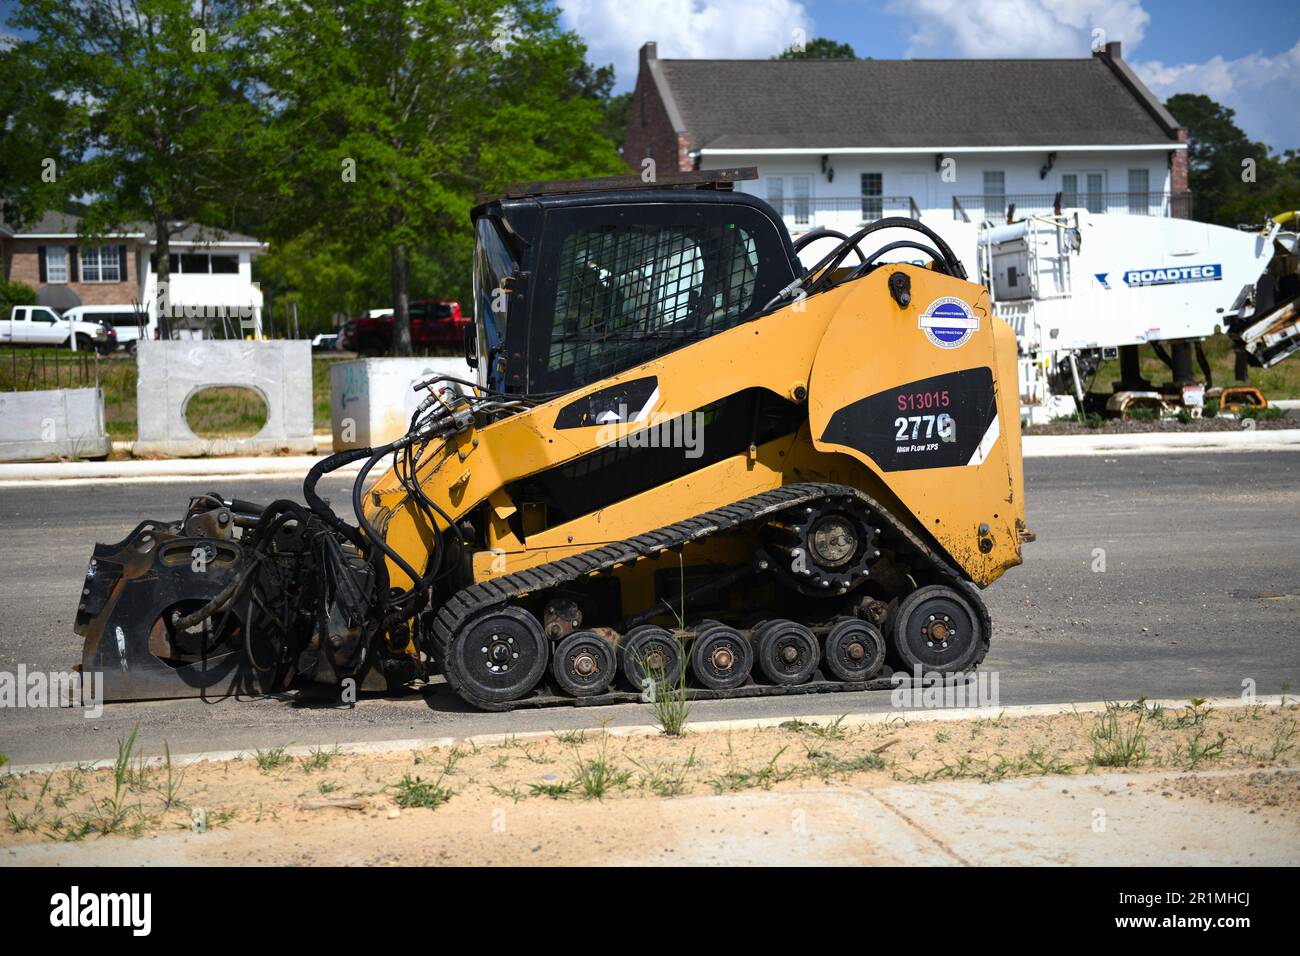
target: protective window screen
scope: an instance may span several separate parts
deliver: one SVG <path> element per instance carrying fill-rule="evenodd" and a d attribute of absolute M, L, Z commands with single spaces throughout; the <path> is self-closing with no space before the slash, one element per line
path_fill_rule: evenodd
<path fill-rule="evenodd" d="M 550 391 L 579 387 L 734 326 L 754 309 L 758 258 L 754 237 L 736 224 L 684 225 L 622 223 L 578 228 L 566 237 L 559 253 L 554 314 L 542 388 Z"/>

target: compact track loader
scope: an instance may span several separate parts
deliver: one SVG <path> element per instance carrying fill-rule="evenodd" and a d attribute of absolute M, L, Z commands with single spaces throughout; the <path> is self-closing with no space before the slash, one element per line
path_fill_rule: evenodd
<path fill-rule="evenodd" d="M 144 521 L 119 544 L 95 546 L 75 624 L 86 640 L 82 668 L 102 672 L 110 700 L 267 692 L 320 685 L 383 690 L 443 676 L 464 701 L 486 710 L 554 702 L 614 702 L 684 682 L 695 697 L 882 687 L 892 670 L 964 675 L 986 656 L 992 624 L 978 592 L 1020 561 L 1025 531 L 1014 333 L 990 314 L 987 297 L 938 235 L 911 219 L 884 219 L 845 236 L 818 265 L 805 270 L 781 218 L 763 201 L 732 190 L 752 169 L 674 174 L 651 187 L 635 177 L 521 186 L 474 209 L 476 320 L 467 354 L 478 381 L 432 380 L 406 435 L 388 446 L 335 453 L 310 469 L 301 498 L 260 505 L 203 493 L 178 521 Z M 348 520 L 334 512 L 315 491 L 323 474 L 360 461 Z M 880 254 L 903 244 L 929 256 L 930 267 L 878 262 Z M 871 234 L 895 226 L 916 236 L 867 252 Z"/>

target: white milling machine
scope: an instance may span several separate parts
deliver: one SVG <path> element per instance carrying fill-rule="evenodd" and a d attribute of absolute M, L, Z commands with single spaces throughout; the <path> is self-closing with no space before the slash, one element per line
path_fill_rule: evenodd
<path fill-rule="evenodd" d="M 1020 344 L 1022 417 L 1034 423 L 1075 412 L 1102 358 L 1120 357 L 1123 372 L 1107 408 L 1120 412 L 1131 404 L 1182 405 L 1199 416 L 1204 387 L 1194 383 L 1191 367 L 1193 345 L 1208 377 L 1199 341 L 1221 330 L 1228 333 L 1253 366 L 1270 367 L 1300 349 L 1300 262 L 1297 258 L 1297 213 L 1288 213 L 1270 220 L 1260 232 L 1249 232 L 1175 218 L 1090 213 L 1083 209 L 1067 209 L 1059 215 L 1031 216 L 1008 225 L 982 225 L 978 243 L 979 276 L 989 289 L 994 312 L 1015 328 Z M 1162 393 L 1141 378 L 1137 347 L 1149 343 L 1173 370 L 1174 385 Z"/>

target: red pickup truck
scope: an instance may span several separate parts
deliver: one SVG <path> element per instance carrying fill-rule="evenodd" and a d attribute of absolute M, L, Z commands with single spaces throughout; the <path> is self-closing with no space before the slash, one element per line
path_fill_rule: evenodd
<path fill-rule="evenodd" d="M 421 300 L 410 303 L 412 346 L 417 351 L 435 349 L 463 349 L 466 329 L 472 320 L 463 314 L 458 301 Z M 341 350 L 354 351 L 367 356 L 383 355 L 391 351 L 396 319 L 392 313 L 374 317 L 365 316 L 347 322 L 340 332 L 338 346 Z"/>

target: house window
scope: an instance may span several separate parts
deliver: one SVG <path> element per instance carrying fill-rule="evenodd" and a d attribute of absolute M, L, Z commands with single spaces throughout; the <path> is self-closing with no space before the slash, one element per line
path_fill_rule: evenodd
<path fill-rule="evenodd" d="M 87 247 L 81 251 L 81 281 L 88 283 L 110 283 L 122 281 L 120 266 L 120 258 L 117 247 Z"/>
<path fill-rule="evenodd" d="M 767 194 L 768 202 L 779 215 L 784 216 L 785 212 L 784 203 L 784 180 L 780 177 L 769 177 L 767 180 Z"/>
<path fill-rule="evenodd" d="M 181 262 L 181 274 L 206 274 L 209 272 L 208 263 L 208 256 L 203 254 L 182 254 L 180 258 Z"/>
<path fill-rule="evenodd" d="M 1062 188 L 1062 207 L 1082 207 L 1093 213 L 1102 213 L 1106 212 L 1107 198 L 1105 192 L 1105 174 L 1102 172 L 1064 173 L 1061 178 Z"/>
<path fill-rule="evenodd" d="M 1128 213 L 1136 215 L 1149 215 L 1149 169 L 1128 169 Z"/>
<path fill-rule="evenodd" d="M 983 171 L 983 182 L 984 208 L 986 217 L 1001 217 L 1007 209 L 1007 201 L 1004 171 Z"/>
<path fill-rule="evenodd" d="M 68 259 L 66 246 L 47 246 L 44 251 L 47 283 L 66 283 L 68 279 Z"/>
<path fill-rule="evenodd" d="M 810 217 L 810 207 L 811 179 L 807 176 L 793 176 L 792 183 L 794 222 L 798 225 L 805 225 L 809 223 Z"/>
<path fill-rule="evenodd" d="M 211 266 L 211 272 L 214 274 L 238 274 L 239 268 L 239 261 L 237 256 L 233 255 L 214 255 L 210 256 Z"/>
<path fill-rule="evenodd" d="M 1061 181 L 1062 185 L 1061 202 L 1062 208 L 1072 208 L 1078 206 L 1078 175 L 1072 174 L 1062 174 Z"/>
<path fill-rule="evenodd" d="M 1090 213 L 1106 213 L 1105 177 L 1103 173 L 1088 173 L 1086 177 L 1087 187 L 1087 207 Z"/>
<path fill-rule="evenodd" d="M 883 174 L 878 172 L 861 173 L 861 205 L 862 217 L 864 221 L 871 221 L 882 217 Z"/>

